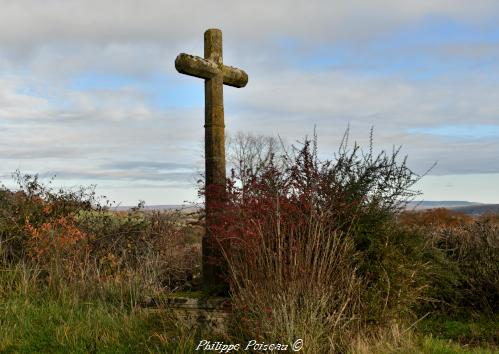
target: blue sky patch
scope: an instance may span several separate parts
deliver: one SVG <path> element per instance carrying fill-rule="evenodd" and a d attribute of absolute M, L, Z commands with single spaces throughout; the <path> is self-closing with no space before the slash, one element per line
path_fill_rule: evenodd
<path fill-rule="evenodd" d="M 286 56 L 289 63 L 297 69 L 301 70 L 318 72 L 331 69 L 356 71 L 375 76 L 394 75 L 406 77 L 410 79 L 421 80 L 453 75 L 471 71 L 476 72 L 482 71 L 489 72 L 491 68 L 499 68 L 498 60 L 493 59 L 499 56 L 499 29 L 485 24 L 475 25 L 454 21 L 436 16 L 431 16 L 417 23 L 403 26 L 396 31 L 374 38 L 368 42 L 342 42 L 326 43 L 306 48 L 304 44 L 293 38 L 278 38 L 274 41 Z M 487 46 L 492 49 L 497 48 L 493 53 L 473 49 Z"/>
<path fill-rule="evenodd" d="M 424 127 L 407 129 L 409 133 L 434 135 L 437 136 L 445 137 L 466 138 L 471 139 L 494 138 L 499 138 L 499 125 L 443 125 L 445 126 L 433 127 Z"/>
<path fill-rule="evenodd" d="M 104 89 L 107 90 L 118 90 L 124 88 L 131 88 L 144 93 L 149 99 L 148 103 L 153 107 L 158 109 L 177 108 L 187 108 L 201 106 L 204 104 L 204 87 L 201 80 L 193 80 L 190 83 L 187 77 L 184 83 L 174 79 L 170 76 L 159 74 L 153 77 L 138 77 L 112 74 L 98 73 L 91 73 L 87 72 L 73 78 L 68 88 L 74 90 L 80 91 Z"/>

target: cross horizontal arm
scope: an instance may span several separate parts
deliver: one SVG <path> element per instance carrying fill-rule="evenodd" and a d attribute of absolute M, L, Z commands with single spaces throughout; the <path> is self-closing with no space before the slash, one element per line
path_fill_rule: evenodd
<path fill-rule="evenodd" d="M 178 72 L 192 76 L 205 79 L 209 79 L 215 76 L 220 73 L 218 66 L 214 63 L 201 57 L 189 55 L 184 53 L 180 53 L 177 57 L 175 61 L 175 66 Z"/>
<path fill-rule="evenodd" d="M 227 85 L 239 88 L 246 86 L 246 85 L 248 81 L 248 76 L 246 72 L 240 69 L 224 65 L 222 70 L 223 74 L 223 83 Z"/>
<path fill-rule="evenodd" d="M 217 64 L 209 60 L 196 56 L 189 55 L 181 52 L 177 57 L 175 61 L 175 66 L 178 72 L 192 76 L 205 79 L 210 79 L 221 73 Z M 248 81 L 248 76 L 244 70 L 224 65 L 222 66 L 223 83 L 227 85 L 239 88 L 244 87 Z"/>

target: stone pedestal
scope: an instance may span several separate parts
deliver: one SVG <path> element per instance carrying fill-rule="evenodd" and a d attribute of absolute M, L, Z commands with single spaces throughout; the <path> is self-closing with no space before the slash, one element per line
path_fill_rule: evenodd
<path fill-rule="evenodd" d="M 203 328 L 214 333 L 225 334 L 227 330 L 227 325 L 231 309 L 230 303 L 230 299 L 226 298 L 216 298 L 212 297 L 202 298 L 176 297 L 173 297 L 166 299 L 165 305 L 174 311 L 173 313 L 179 322 L 190 328 Z"/>

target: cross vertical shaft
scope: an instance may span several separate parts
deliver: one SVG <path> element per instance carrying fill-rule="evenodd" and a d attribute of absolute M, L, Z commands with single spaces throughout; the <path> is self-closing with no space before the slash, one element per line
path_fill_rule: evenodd
<path fill-rule="evenodd" d="M 219 185 L 225 185 L 226 172 L 225 169 L 224 122 L 223 91 L 223 75 L 222 70 L 212 78 L 205 81 L 205 160 L 206 186 L 214 184 Z M 205 32 L 204 37 L 204 55 L 205 59 L 216 64 L 221 68 L 223 64 L 222 53 L 222 34 L 220 30 L 216 29 L 210 29 Z"/>
<path fill-rule="evenodd" d="M 208 29 L 204 35 L 204 58 L 181 53 L 177 57 L 175 61 L 176 69 L 181 73 L 205 79 L 205 187 L 206 231 L 202 243 L 202 253 L 203 287 L 208 293 L 213 294 L 227 293 L 227 286 L 220 277 L 226 270 L 221 248 L 212 232 L 212 226 L 217 225 L 216 214 L 216 208 L 225 203 L 225 184 L 226 180 L 225 161 L 224 115 L 223 98 L 223 84 L 239 88 L 245 86 L 248 81 L 248 77 L 244 70 L 224 65 L 222 51 L 222 32 L 218 29 Z"/>
<path fill-rule="evenodd" d="M 225 188 L 226 171 L 225 166 L 225 152 L 223 90 L 223 78 L 222 69 L 218 74 L 209 79 L 205 80 L 205 191 L 206 222 L 205 233 L 202 242 L 202 259 L 203 281 L 204 290 L 210 293 L 228 292 L 218 273 L 225 272 L 223 255 L 218 248 L 211 230 L 216 221 L 213 211 L 217 204 L 223 202 L 221 193 Z M 222 47 L 222 34 L 220 30 L 210 29 L 204 33 L 204 58 L 221 68 L 223 64 Z"/>

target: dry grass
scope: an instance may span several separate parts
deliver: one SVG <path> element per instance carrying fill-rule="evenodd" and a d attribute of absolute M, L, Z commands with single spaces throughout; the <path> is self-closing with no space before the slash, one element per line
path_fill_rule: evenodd
<path fill-rule="evenodd" d="M 335 230 L 330 228 L 323 216 L 314 215 L 300 228 L 288 229 L 289 225 L 281 224 L 278 219 L 274 220 L 274 230 L 255 225 L 259 240 L 254 247 L 241 249 L 227 256 L 233 285 L 232 291 L 233 305 L 237 310 L 237 324 L 235 330 L 239 336 L 258 339 L 268 343 L 277 342 L 292 343 L 300 337 L 304 343 L 304 353 L 332 353 L 343 352 L 349 348 L 353 338 L 361 336 L 364 321 L 362 307 L 363 282 L 357 275 L 353 260 L 356 256 L 351 240 Z"/>

